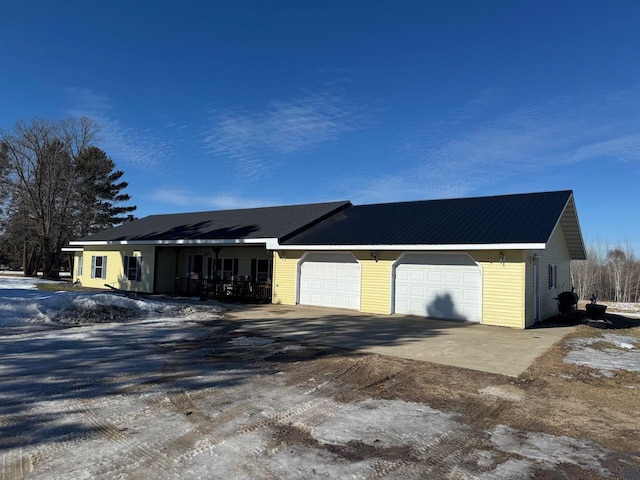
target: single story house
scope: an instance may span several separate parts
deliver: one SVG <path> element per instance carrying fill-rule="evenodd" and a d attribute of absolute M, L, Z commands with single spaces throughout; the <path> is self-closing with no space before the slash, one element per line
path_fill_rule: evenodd
<path fill-rule="evenodd" d="M 570 261 L 587 258 L 572 191 L 551 192 L 454 199 L 404 202 L 354 206 L 348 201 L 317 204 L 151 216 L 70 243 L 75 255 L 74 279 L 86 286 L 102 287 L 106 284 L 126 290 L 160 293 L 179 293 L 215 284 L 215 294 L 226 294 L 241 282 L 249 282 L 251 292 L 262 286 L 269 300 L 276 304 L 336 307 L 381 314 L 406 314 L 524 328 L 556 314 L 556 295 L 571 288 Z"/>

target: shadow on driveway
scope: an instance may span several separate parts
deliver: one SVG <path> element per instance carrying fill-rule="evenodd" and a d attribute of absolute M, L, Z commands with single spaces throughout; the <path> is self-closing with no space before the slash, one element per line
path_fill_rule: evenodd
<path fill-rule="evenodd" d="M 575 328 L 571 326 L 541 329 L 522 330 L 484 325 L 469 322 L 440 320 L 404 315 L 376 315 L 346 310 L 301 306 L 262 305 L 234 307 L 226 314 L 228 318 L 241 324 L 241 330 L 259 332 L 270 336 L 315 343 L 362 352 L 375 353 L 409 359 L 433 362 L 453 366 L 512 376 L 518 376 L 528 368 L 536 358 Z"/>

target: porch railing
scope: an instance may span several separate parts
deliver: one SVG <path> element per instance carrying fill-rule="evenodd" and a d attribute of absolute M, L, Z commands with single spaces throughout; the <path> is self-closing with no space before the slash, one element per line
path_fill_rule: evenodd
<path fill-rule="evenodd" d="M 229 281 L 204 279 L 198 278 L 181 277 L 176 279 L 176 294 L 196 295 L 202 297 L 213 298 L 222 300 L 245 301 L 260 303 L 270 302 L 272 293 L 271 282 L 255 282 L 250 280 L 238 279 L 233 279 Z"/>

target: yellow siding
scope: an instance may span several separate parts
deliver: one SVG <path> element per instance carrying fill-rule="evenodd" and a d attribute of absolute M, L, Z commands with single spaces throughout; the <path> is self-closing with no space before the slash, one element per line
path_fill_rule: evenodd
<path fill-rule="evenodd" d="M 378 261 L 372 259 L 369 251 L 359 251 L 354 253 L 361 265 L 361 311 L 366 313 L 387 314 L 391 313 L 391 275 L 393 263 L 398 256 L 398 252 L 379 252 Z"/>
<path fill-rule="evenodd" d="M 489 251 L 469 252 L 476 262 L 482 267 L 483 287 L 483 324 L 520 328 L 525 328 L 525 281 L 526 267 L 524 251 L 507 251 L 504 263 L 500 261 L 500 251 Z M 403 252 L 399 251 L 379 252 L 378 261 L 372 259 L 369 251 L 355 251 L 354 254 L 361 265 L 361 312 L 387 315 L 391 312 L 392 280 L 392 265 Z M 286 251 L 280 256 L 279 252 L 274 252 L 274 278 L 273 303 L 292 305 L 296 305 L 297 266 L 304 251 Z"/>
<path fill-rule="evenodd" d="M 520 328 L 525 328 L 525 271 L 524 256 L 521 250 L 503 252 L 506 256 L 504 263 L 500 260 L 500 251 L 489 251 L 469 252 L 482 268 L 483 282 L 483 324 Z"/>
<path fill-rule="evenodd" d="M 296 301 L 297 265 L 299 259 L 304 252 L 298 251 L 289 251 L 277 252 L 273 252 L 273 278 L 272 303 L 276 304 L 295 305 Z"/>
<path fill-rule="evenodd" d="M 98 288 L 108 288 L 104 285 L 130 291 L 152 293 L 153 287 L 155 256 L 155 250 L 153 246 L 127 246 L 122 251 L 119 247 L 101 246 L 92 247 L 86 246 L 82 255 L 82 276 L 78 277 L 76 265 L 74 278 L 80 281 L 83 287 Z M 141 265 L 142 269 L 140 282 L 132 282 L 125 279 L 123 260 L 125 256 L 135 256 L 141 256 Z M 93 256 L 107 256 L 106 273 L 106 278 L 91 278 L 92 273 L 91 269 Z"/>
<path fill-rule="evenodd" d="M 353 252 L 361 265 L 361 292 L 360 311 L 368 313 L 390 314 L 391 279 L 391 266 L 397 255 L 397 252 L 381 252 L 377 263 L 371 257 L 369 251 L 364 252 Z M 303 251 L 285 251 L 281 256 L 279 252 L 274 252 L 274 269 L 273 304 L 295 305 L 297 300 L 296 296 L 298 265 L 300 259 L 304 253 Z"/>

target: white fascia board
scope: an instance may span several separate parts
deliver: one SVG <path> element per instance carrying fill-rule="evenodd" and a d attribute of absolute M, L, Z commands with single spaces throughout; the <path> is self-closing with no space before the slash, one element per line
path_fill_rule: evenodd
<path fill-rule="evenodd" d="M 266 245 L 275 242 L 277 245 L 277 239 L 271 238 L 257 238 L 253 239 L 203 239 L 189 240 L 185 239 L 171 240 L 144 240 L 136 241 L 138 240 L 108 241 L 71 241 L 69 245 L 90 246 L 107 246 L 130 245 L 141 245 L 180 246 L 212 246 L 219 245 L 223 246 L 248 245 L 262 244 Z"/>
<path fill-rule="evenodd" d="M 416 244 L 405 245 L 401 244 L 393 245 L 280 245 L 276 247 L 267 246 L 268 249 L 279 250 L 321 250 L 325 251 L 336 250 L 361 250 L 384 251 L 450 251 L 473 250 L 523 250 L 527 249 L 536 250 L 544 250 L 546 247 L 546 243 L 505 243 L 503 244 Z"/>
<path fill-rule="evenodd" d="M 84 249 L 81 247 L 63 247 L 61 250 L 61 251 L 66 252 L 82 252 Z"/>

